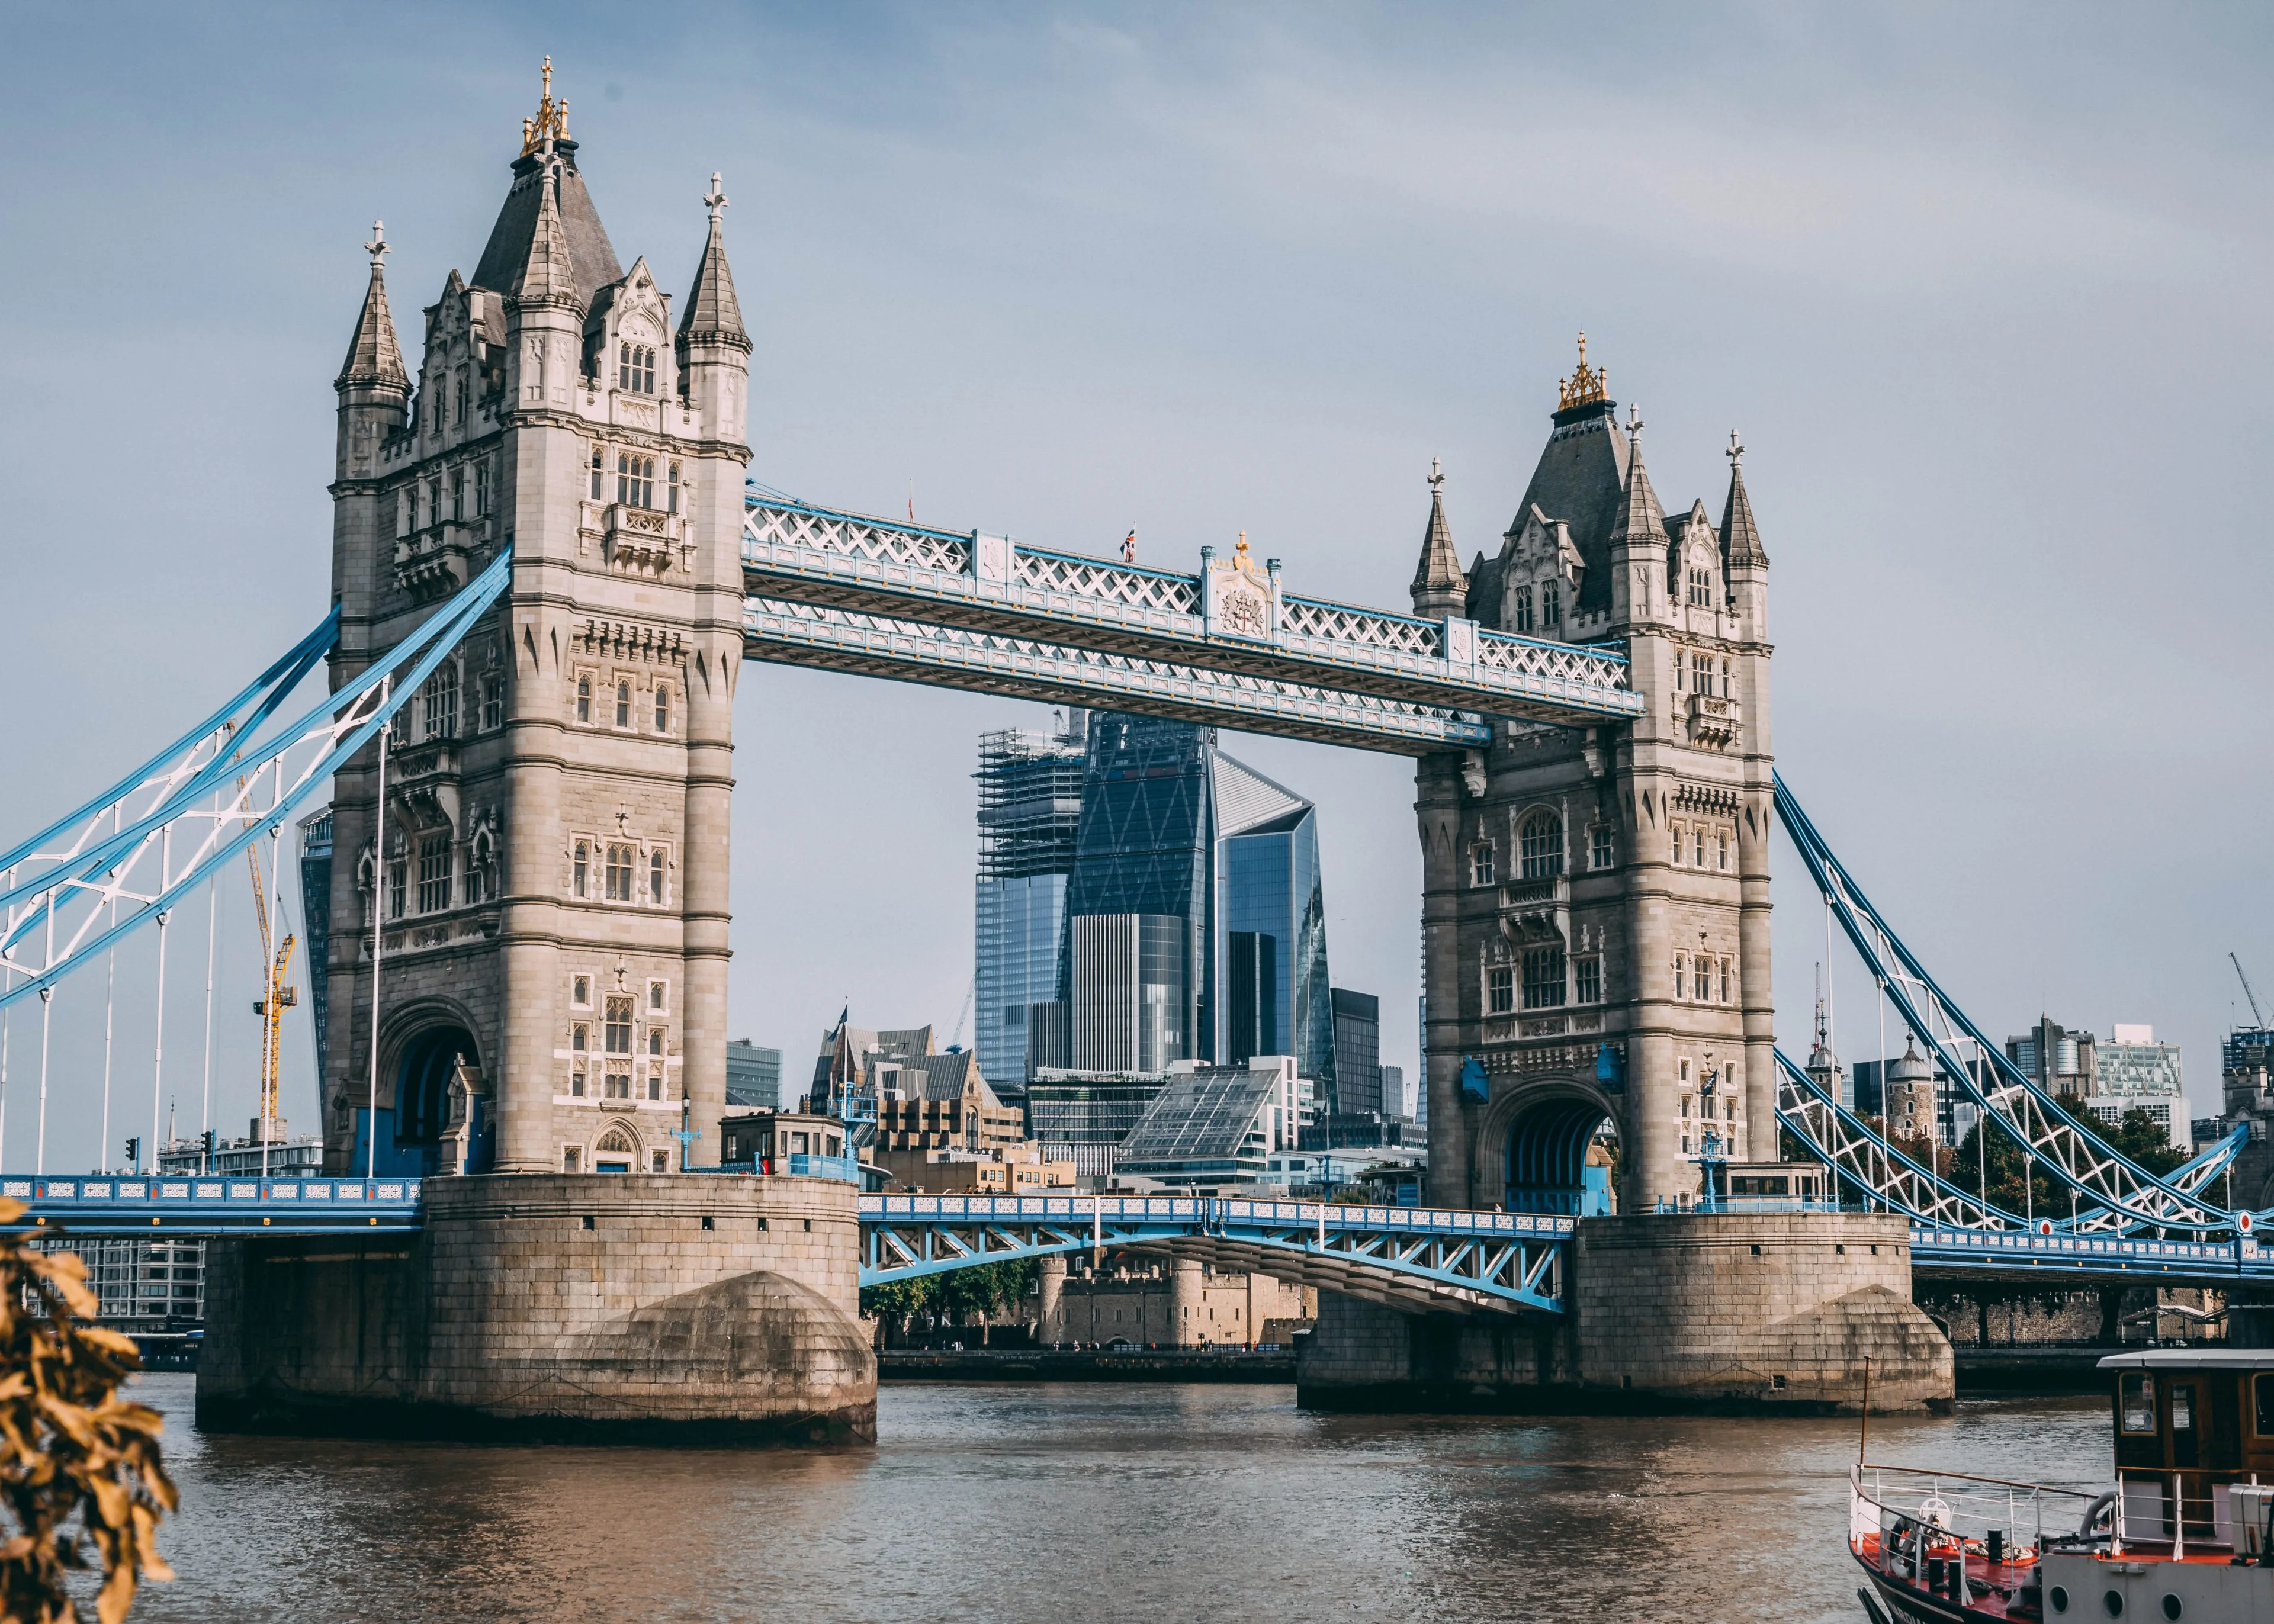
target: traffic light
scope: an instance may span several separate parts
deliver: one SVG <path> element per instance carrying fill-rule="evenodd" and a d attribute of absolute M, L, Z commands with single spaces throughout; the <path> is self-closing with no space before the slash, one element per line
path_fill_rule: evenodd
<path fill-rule="evenodd" d="M 201 1133 L 201 1170 L 211 1172 L 214 1154 L 216 1147 L 216 1136 L 215 1131 L 208 1129 Z"/>
<path fill-rule="evenodd" d="M 139 1172 L 139 1153 L 140 1142 L 139 1137 L 129 1137 L 125 1142 L 125 1155 L 131 1169 Z"/>

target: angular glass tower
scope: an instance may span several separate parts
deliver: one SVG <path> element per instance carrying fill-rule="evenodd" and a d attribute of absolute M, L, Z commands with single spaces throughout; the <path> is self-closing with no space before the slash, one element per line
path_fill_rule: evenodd
<path fill-rule="evenodd" d="M 1314 806 L 1228 756 L 1216 754 L 1211 764 L 1215 833 L 1215 971 L 1220 992 L 1213 1003 L 1218 1017 L 1212 1055 L 1221 1064 L 1243 1064 L 1254 1055 L 1285 1054 L 1295 1056 L 1300 1075 L 1316 1082 L 1329 1110 L 1337 1108 L 1334 1034 Z"/>
<path fill-rule="evenodd" d="M 1329 1107 L 1335 1082 L 1335 1053 L 1315 811 L 1311 803 L 1217 750 L 1215 730 L 1184 723 L 1103 712 L 1091 717 L 1074 860 L 1065 906 L 1067 920 L 1093 915 L 1141 915 L 1182 921 L 1186 941 L 1179 1029 L 1188 1035 L 1179 1057 L 1235 1064 L 1260 1054 L 1291 1054 Z M 1076 997 L 1070 955 L 1060 958 L 1059 995 L 1072 1005 Z"/>
<path fill-rule="evenodd" d="M 997 1088 L 1022 1086 L 1028 1074 L 1028 1021 L 1030 1004 L 1058 999 L 1065 936 L 1067 884 L 1074 864 L 1076 828 L 1082 803 L 1086 711 L 1073 710 L 1063 732 L 1050 733 L 1009 730 L 982 735 L 978 772 L 980 853 L 975 902 L 975 1039 L 983 1078 Z"/>

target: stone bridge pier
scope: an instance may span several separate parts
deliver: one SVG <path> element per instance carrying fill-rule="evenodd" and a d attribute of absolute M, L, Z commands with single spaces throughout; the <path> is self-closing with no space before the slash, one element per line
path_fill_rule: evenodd
<path fill-rule="evenodd" d="M 1946 1409 L 1954 1393 L 1952 1349 L 1937 1324 L 1911 1302 L 1908 1221 L 1879 1214 L 1648 1214 L 1582 1220 L 1576 1231 L 1562 1323 L 1544 1316 L 1412 1315 L 1322 1292 L 1318 1327 L 1298 1359 L 1300 1403 L 1319 1410 L 1581 1413 L 1729 1410 L 1818 1414 L 1859 1410 L 1869 1358 L 1871 1410 L 1877 1413 Z"/>
<path fill-rule="evenodd" d="M 428 1182 L 425 1229 L 415 1237 L 248 1239 L 209 1242 L 207 1333 L 198 1373 L 197 1419 L 204 1431 L 694 1444 L 874 1442 L 877 1366 L 858 1317 L 858 1222 L 853 1185 L 824 1178 L 584 1174 L 478 1176 Z"/>

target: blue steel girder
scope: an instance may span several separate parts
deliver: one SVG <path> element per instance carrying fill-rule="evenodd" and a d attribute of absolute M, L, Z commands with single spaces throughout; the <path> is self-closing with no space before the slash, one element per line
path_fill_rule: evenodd
<path fill-rule="evenodd" d="M 1450 749 L 1483 749 L 1491 741 L 1491 726 L 1484 715 L 1216 670 L 756 596 L 744 603 L 744 651 L 747 658 L 1050 703 L 1071 703 L 1382 752 L 1419 756 Z"/>
<path fill-rule="evenodd" d="M 1913 1274 L 1931 1279 L 2044 1278 L 2186 1285 L 2220 1286 L 2274 1282 L 2274 1251 L 2262 1250 L 2252 1234 L 2219 1241 L 2030 1229 L 1996 1231 L 1916 1223 L 1911 1227 Z"/>
<path fill-rule="evenodd" d="M 1324 1289 L 1411 1311 L 1562 1312 L 1562 1259 L 1575 1221 L 1568 1217 L 1171 1197 L 1053 1196 L 986 1197 L 864 1195 L 860 1199 L 863 1287 L 981 1265 L 1111 1248 L 1173 1255 Z"/>
<path fill-rule="evenodd" d="M 751 595 L 1145 661 L 1207 668 L 1259 679 L 1419 705 L 1582 726 L 1633 719 L 1646 703 L 1630 687 L 1625 650 L 1513 636 L 1457 617 L 1438 620 L 1284 593 L 1276 562 L 1260 568 L 1241 554 L 1219 560 L 1203 548 L 1200 573 L 1186 575 L 1019 545 L 1005 538 L 951 532 L 753 494 L 746 498 L 743 549 L 746 583 Z"/>
<path fill-rule="evenodd" d="M 348 1233 L 362 1235 L 416 1232 L 422 1225 L 422 1184 L 419 1179 L 273 1179 L 213 1175 L 110 1176 L 79 1177 L 11 1177 L 0 1180 L 0 1195 L 24 1203 L 27 1211 L 0 1232 L 35 1235 L 60 1230 L 74 1235 L 203 1238 L 249 1234 L 278 1235 Z"/>

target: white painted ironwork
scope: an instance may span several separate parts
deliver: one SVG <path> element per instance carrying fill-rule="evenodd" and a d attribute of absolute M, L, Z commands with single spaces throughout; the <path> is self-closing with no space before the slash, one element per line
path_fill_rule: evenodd
<path fill-rule="evenodd" d="M 962 536 L 787 504 L 753 504 L 745 508 L 744 542 L 898 566 L 911 570 L 968 573 L 971 570 L 971 539 Z"/>
<path fill-rule="evenodd" d="M 1490 724 L 1480 715 L 1354 693 L 989 633 L 755 596 L 745 599 L 745 650 L 747 658 L 922 680 L 1020 697 L 1065 699 L 1263 733 L 1404 754 L 1482 747 L 1490 741 Z"/>
<path fill-rule="evenodd" d="M 1019 547 L 1006 538 L 951 533 L 752 494 L 747 500 L 742 549 L 749 591 L 757 598 L 800 601 L 1050 643 L 1067 648 L 1187 665 L 1411 702 L 1574 726 L 1641 715 L 1622 650 L 1571 647 L 1483 630 L 1465 620 L 1433 624 L 1411 616 L 1279 594 L 1276 572 L 1240 566 L 1268 598 L 1263 613 L 1218 621 L 1204 610 L 1202 578 L 1070 553 Z"/>
<path fill-rule="evenodd" d="M 1198 616 L 1199 602 L 1197 581 L 1191 577 L 1144 569 L 1102 560 L 1020 548 L 1015 557 L 1016 579 L 1021 584 L 1043 592 L 1062 594 L 1085 600 Z"/>
<path fill-rule="evenodd" d="M 1325 601 L 1289 597 L 1282 601 L 1281 625 L 1291 636 L 1320 639 L 1340 644 L 1374 648 L 1434 658 L 1440 658 L 1441 627 L 1428 621 Z"/>

